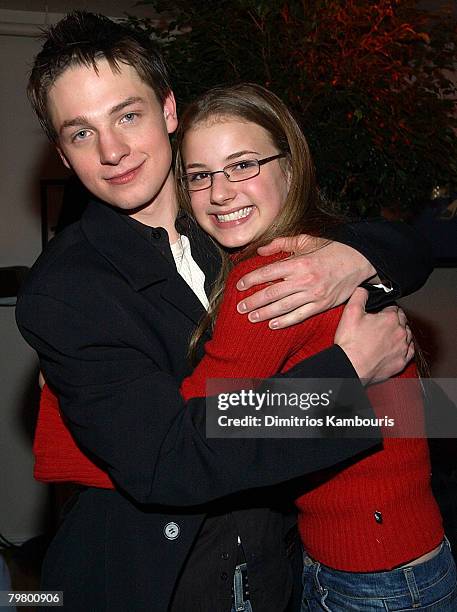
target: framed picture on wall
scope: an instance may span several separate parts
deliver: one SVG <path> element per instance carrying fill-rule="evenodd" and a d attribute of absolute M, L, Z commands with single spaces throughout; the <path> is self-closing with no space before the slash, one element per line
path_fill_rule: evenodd
<path fill-rule="evenodd" d="M 68 179 L 41 179 L 40 184 L 41 223 L 42 247 L 43 249 L 46 245 L 55 235 L 61 213 L 63 203 L 65 186 Z"/>
<path fill-rule="evenodd" d="M 457 266 L 457 187 L 447 185 L 443 187 L 436 187 L 433 191 L 431 200 L 415 218 L 413 224 L 427 239 L 431 245 L 436 267 L 453 267 Z"/>
<path fill-rule="evenodd" d="M 42 241 L 43 249 L 49 241 L 60 231 L 69 225 L 79 220 L 85 209 L 90 198 L 90 194 L 75 175 L 67 178 L 51 179 L 44 179 L 40 181 L 41 217 Z"/>

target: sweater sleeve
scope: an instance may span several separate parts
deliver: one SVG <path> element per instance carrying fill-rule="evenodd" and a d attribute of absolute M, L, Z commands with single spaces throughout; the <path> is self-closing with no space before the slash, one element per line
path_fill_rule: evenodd
<path fill-rule="evenodd" d="M 314 317 L 298 325 L 278 330 L 270 330 L 267 321 L 252 324 L 246 315 L 239 314 L 235 306 L 241 299 L 267 286 L 267 284 L 256 286 L 247 291 L 241 292 L 236 288 L 237 281 L 248 272 L 256 268 L 284 257 L 284 252 L 280 258 L 276 255 L 269 258 L 257 256 L 238 264 L 230 273 L 226 283 L 223 299 L 217 318 L 212 338 L 205 346 L 205 354 L 191 375 L 183 381 L 181 391 L 186 401 L 191 398 L 206 395 L 206 380 L 212 378 L 265 378 L 280 372 L 290 356 L 311 337 L 315 326 Z"/>
<path fill-rule="evenodd" d="M 76 443 L 65 423 L 60 412 L 58 399 L 46 383 L 42 390 L 33 446 L 33 453 L 35 457 L 34 474 L 35 479 L 42 482 L 72 482 L 83 485 L 109 489 L 113 489 L 113 483 L 108 474 L 83 453 Z"/>

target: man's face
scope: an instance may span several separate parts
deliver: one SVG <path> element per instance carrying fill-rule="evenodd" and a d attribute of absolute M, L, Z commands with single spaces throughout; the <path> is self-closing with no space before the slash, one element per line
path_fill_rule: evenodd
<path fill-rule="evenodd" d="M 73 169 L 88 190 L 105 202 L 121 209 L 134 212 L 138 209 L 156 208 L 162 199 L 171 198 L 173 191 L 171 172 L 171 150 L 168 135 L 176 129 L 177 123 L 174 98 L 171 93 L 161 106 L 152 89 L 140 79 L 134 68 L 126 64 L 120 64 L 120 72 L 113 72 L 106 59 L 97 62 L 98 73 L 92 67 L 76 66 L 67 69 L 56 81 L 47 94 L 52 121 L 58 135 L 58 150 L 65 165 Z"/>

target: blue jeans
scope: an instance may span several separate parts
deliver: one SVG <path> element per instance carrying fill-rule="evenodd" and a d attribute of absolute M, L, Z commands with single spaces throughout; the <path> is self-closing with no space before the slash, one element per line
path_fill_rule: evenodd
<path fill-rule="evenodd" d="M 304 587 L 301 612 L 378 612 L 406 611 L 457 612 L 457 592 L 456 569 L 448 541 L 445 539 L 438 554 L 428 561 L 417 565 L 384 572 L 366 573 L 357 573 L 334 570 L 314 561 L 304 553 L 303 587 Z"/>

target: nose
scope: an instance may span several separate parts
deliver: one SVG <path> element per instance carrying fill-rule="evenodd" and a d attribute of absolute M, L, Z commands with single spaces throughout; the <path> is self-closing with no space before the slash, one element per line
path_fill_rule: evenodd
<path fill-rule="evenodd" d="M 103 165 L 118 165 L 122 159 L 130 153 L 130 147 L 121 136 L 113 131 L 109 131 L 99 135 L 99 151 L 100 163 Z"/>
<path fill-rule="evenodd" d="M 222 171 L 217 173 L 213 174 L 212 184 L 210 190 L 210 196 L 212 204 L 223 205 L 233 200 L 236 195 L 235 183 L 230 182 Z"/>

